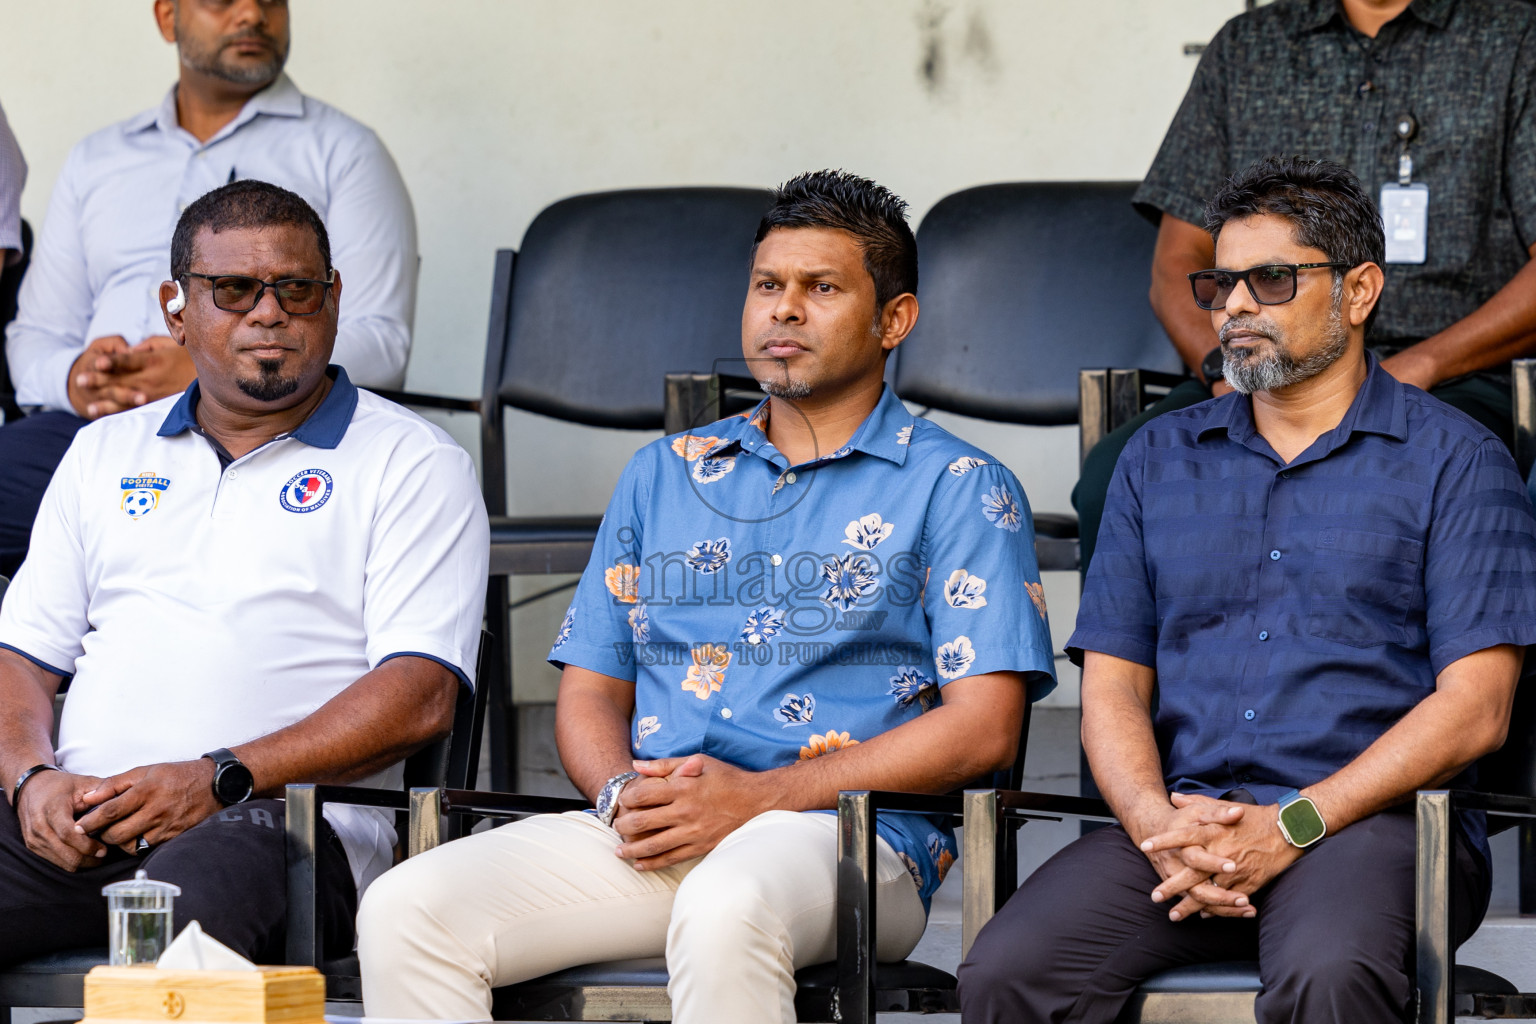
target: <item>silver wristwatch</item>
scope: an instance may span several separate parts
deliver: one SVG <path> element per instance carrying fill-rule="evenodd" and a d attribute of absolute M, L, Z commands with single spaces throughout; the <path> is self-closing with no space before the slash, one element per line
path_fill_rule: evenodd
<path fill-rule="evenodd" d="M 604 784 L 597 797 L 595 806 L 597 817 L 606 825 L 611 826 L 619 806 L 618 799 L 623 788 L 631 781 L 639 777 L 639 773 L 629 770 L 614 777 Z"/>

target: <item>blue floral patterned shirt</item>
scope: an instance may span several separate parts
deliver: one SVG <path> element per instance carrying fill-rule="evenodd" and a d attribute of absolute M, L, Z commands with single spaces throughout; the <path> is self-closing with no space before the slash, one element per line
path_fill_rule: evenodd
<path fill-rule="evenodd" d="M 1053 661 L 1028 504 L 1017 478 L 988 455 L 911 414 L 889 390 L 844 448 L 793 468 L 765 436 L 766 402 L 751 413 L 649 444 L 634 456 L 618 483 L 590 561 L 549 658 L 557 666 L 569 664 L 636 683 L 632 750 L 645 760 L 704 753 L 748 770 L 762 771 L 836 752 L 918 716 L 939 702 L 943 686 L 957 678 L 1001 671 L 1022 672 L 1033 701 L 1054 688 Z M 881 814 L 876 829 L 907 864 L 926 906 L 956 854 L 953 832 L 942 820 L 915 814 Z"/>

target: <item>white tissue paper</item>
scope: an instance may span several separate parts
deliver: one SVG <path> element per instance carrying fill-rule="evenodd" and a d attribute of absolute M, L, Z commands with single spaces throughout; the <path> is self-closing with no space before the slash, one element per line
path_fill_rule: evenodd
<path fill-rule="evenodd" d="M 187 925 L 162 953 L 155 965 L 158 969 L 189 970 L 256 971 L 258 967 L 203 931 L 198 921 L 194 920 Z"/>

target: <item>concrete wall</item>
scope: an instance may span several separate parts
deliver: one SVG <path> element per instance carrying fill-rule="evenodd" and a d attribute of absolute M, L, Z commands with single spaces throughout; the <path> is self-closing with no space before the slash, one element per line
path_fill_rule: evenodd
<path fill-rule="evenodd" d="M 590 190 L 673 184 L 772 184 L 804 169 L 838 165 L 874 177 L 911 201 L 915 223 L 939 197 L 973 184 L 1020 179 L 1136 179 L 1143 174 L 1194 70 L 1183 44 L 1203 41 L 1244 5 L 1238 0 L 786 0 L 769 5 L 733 0 L 451 0 L 291 0 L 294 40 L 289 70 L 300 87 L 374 126 L 391 149 L 414 196 L 423 260 L 411 387 L 469 395 L 478 389 L 494 249 L 517 244 L 533 215 L 558 198 Z M 32 166 L 24 213 L 40 223 L 54 178 L 71 144 L 87 132 L 157 103 L 176 75 L 174 51 L 159 40 L 147 0 L 0 1 L 0 100 Z M 511 459 L 514 513 L 598 511 L 626 457 L 649 437 L 571 427 L 515 414 L 509 426 L 525 447 Z M 996 453 L 1021 476 L 1037 509 L 1065 511 L 1076 472 L 1074 429 L 999 428 L 942 417 L 941 422 Z M 518 614 L 520 692 L 527 699 L 548 698 L 553 680 L 539 662 L 564 608 L 559 597 Z M 1075 579 L 1047 580 L 1058 639 L 1066 637 L 1075 613 Z M 1075 673 L 1069 671 L 1056 701 L 1075 704 Z M 452 428 L 473 452 L 475 435 L 463 425 Z M 575 451 L 582 460 L 550 459 L 548 453 Z"/>

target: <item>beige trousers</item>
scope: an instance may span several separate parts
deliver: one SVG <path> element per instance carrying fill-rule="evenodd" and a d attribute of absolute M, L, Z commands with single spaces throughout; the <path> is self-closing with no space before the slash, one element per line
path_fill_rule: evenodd
<path fill-rule="evenodd" d="M 666 954 L 675 1022 L 793 1022 L 794 969 L 835 959 L 836 816 L 829 814 L 770 811 L 742 825 L 705 856 L 653 872 L 640 872 L 615 856 L 619 835 L 586 812 L 537 816 L 446 844 L 389 870 L 369 887 L 359 911 L 358 928 L 365 1012 L 373 1017 L 489 1020 L 492 989 L 581 964 Z M 892 848 L 883 839 L 877 842 L 878 955 L 881 960 L 900 960 L 917 944 L 927 921 L 915 884 Z"/>

